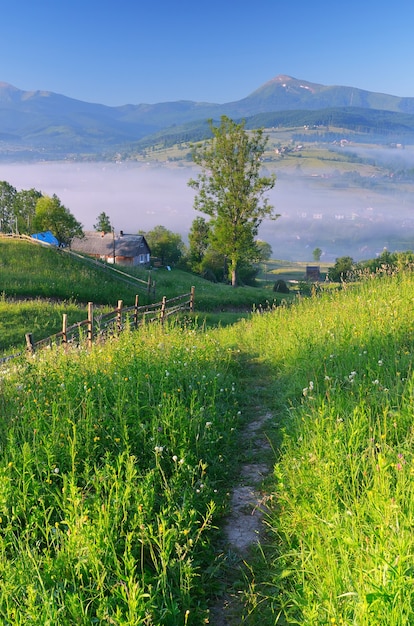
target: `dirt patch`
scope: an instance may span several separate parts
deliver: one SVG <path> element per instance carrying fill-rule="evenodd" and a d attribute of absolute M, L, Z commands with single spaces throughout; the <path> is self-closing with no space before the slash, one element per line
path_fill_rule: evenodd
<path fill-rule="evenodd" d="M 268 450 L 271 446 L 262 433 L 262 429 L 265 423 L 272 418 L 272 414 L 267 413 L 254 421 L 249 423 L 244 430 L 241 443 L 249 452 L 249 461 L 242 465 L 240 473 L 240 480 L 231 493 L 230 504 L 230 511 L 225 520 L 223 527 L 227 552 L 234 553 L 241 561 L 246 557 L 250 548 L 260 542 L 263 529 L 263 517 L 266 510 L 266 499 L 261 492 L 259 487 L 270 470 L 268 465 L 262 462 L 264 450 Z M 225 593 L 221 601 L 210 611 L 210 623 L 216 626 L 231 626 L 237 623 L 231 618 L 234 597 L 229 593 Z"/>
<path fill-rule="evenodd" d="M 234 487 L 231 497 L 230 511 L 224 526 L 225 535 L 230 548 L 239 552 L 241 556 L 255 543 L 260 540 L 260 533 L 265 506 L 262 494 L 257 490 L 257 486 L 261 483 L 269 471 L 269 467 L 261 462 L 251 462 L 243 465 L 240 474 L 240 483 Z M 267 413 L 260 418 L 248 424 L 242 436 L 242 441 L 250 450 L 252 456 L 256 457 L 263 453 L 263 449 L 270 447 L 267 441 L 260 432 L 265 422 L 271 418 L 271 414 Z"/>

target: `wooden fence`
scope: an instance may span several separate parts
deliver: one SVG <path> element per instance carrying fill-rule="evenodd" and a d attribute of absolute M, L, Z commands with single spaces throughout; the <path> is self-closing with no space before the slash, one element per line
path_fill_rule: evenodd
<path fill-rule="evenodd" d="M 89 348 L 93 342 L 111 334 L 117 334 L 127 328 L 137 329 L 142 323 L 159 321 L 162 325 L 168 317 L 182 311 L 194 312 L 195 287 L 192 287 L 190 292 L 168 300 L 165 295 L 160 302 L 143 306 L 139 306 L 139 296 L 136 294 L 134 306 L 123 307 L 123 301 L 119 300 L 116 308 L 108 313 L 102 314 L 94 311 L 94 306 L 92 302 L 88 302 L 87 318 L 70 326 L 67 325 L 67 314 L 63 314 L 62 328 L 60 332 L 38 341 L 34 341 L 32 333 L 26 333 L 26 345 L 28 353 L 33 353 L 40 349 L 54 345 L 61 345 L 78 344 L 85 341 Z M 0 363 L 5 362 L 22 354 L 21 353 L 1 358 Z"/>

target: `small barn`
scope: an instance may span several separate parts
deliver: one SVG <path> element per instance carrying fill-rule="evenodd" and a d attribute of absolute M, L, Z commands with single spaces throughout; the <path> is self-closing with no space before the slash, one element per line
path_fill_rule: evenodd
<path fill-rule="evenodd" d="M 71 245 L 71 249 L 77 252 L 111 263 L 127 266 L 149 265 L 151 252 L 145 237 L 142 235 L 127 234 L 122 231 L 118 233 L 112 232 L 108 233 L 93 231 L 86 231 L 83 238 L 73 238 Z"/>
<path fill-rule="evenodd" d="M 320 268 L 320 266 L 313 266 L 308 265 L 306 268 L 305 280 L 308 281 L 320 281 L 321 277 Z"/>

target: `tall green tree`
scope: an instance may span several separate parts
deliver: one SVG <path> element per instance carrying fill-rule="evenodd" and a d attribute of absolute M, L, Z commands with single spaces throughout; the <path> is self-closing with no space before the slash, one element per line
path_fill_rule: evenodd
<path fill-rule="evenodd" d="M 354 268 L 354 263 L 353 259 L 349 256 L 344 256 L 336 259 L 335 263 L 333 267 L 329 268 L 328 273 L 328 278 L 333 281 L 338 282 L 344 281 L 348 280 L 351 276 Z"/>
<path fill-rule="evenodd" d="M 191 269 L 196 272 L 200 272 L 202 261 L 208 249 L 209 245 L 210 225 L 203 217 L 197 217 L 192 223 L 188 236 L 189 245 L 188 258 Z"/>
<path fill-rule="evenodd" d="M 15 201 L 17 192 L 16 188 L 6 181 L 0 181 L 0 231 L 6 233 L 12 232 L 16 224 L 16 220 L 14 211 L 15 209 Z"/>
<path fill-rule="evenodd" d="M 180 235 L 169 230 L 162 225 L 158 225 L 146 234 L 145 237 L 151 250 L 151 255 L 160 259 L 162 265 L 174 265 L 180 260 L 183 255 L 185 246 Z"/>
<path fill-rule="evenodd" d="M 213 247 L 223 253 L 228 260 L 232 286 L 237 286 L 239 269 L 241 265 L 257 257 L 257 248 L 254 240 L 260 225 L 264 218 L 278 218 L 265 195 L 275 185 L 275 176 L 261 176 L 261 161 L 267 142 L 262 129 L 246 132 L 244 122 L 238 124 L 223 115 L 220 125 L 216 127 L 210 119 L 209 124 L 214 137 L 193 149 L 193 160 L 202 170 L 196 179 L 191 179 L 187 184 L 198 192 L 194 201 L 194 208 L 210 216 L 211 235 L 210 240 Z"/>
<path fill-rule="evenodd" d="M 256 244 L 258 252 L 258 261 L 261 262 L 266 261 L 270 259 L 272 255 L 272 248 L 270 244 L 262 240 L 258 239 L 257 241 L 256 239 Z"/>
<path fill-rule="evenodd" d="M 314 261 L 319 262 L 321 258 L 322 254 L 322 252 L 321 248 L 317 247 L 312 251 L 313 259 Z"/>
<path fill-rule="evenodd" d="M 94 229 L 99 232 L 109 233 L 112 231 L 112 227 L 109 216 L 104 212 L 102 212 L 98 215 L 96 224 L 94 225 Z"/>
<path fill-rule="evenodd" d="M 37 201 L 36 208 L 36 213 L 34 221 L 35 228 L 38 230 L 50 230 L 60 243 L 68 246 L 74 237 L 83 237 L 83 232 L 82 225 L 78 222 L 70 211 L 63 205 L 58 197 L 54 194 L 52 197 L 48 196 L 43 196 Z"/>
<path fill-rule="evenodd" d="M 17 226 L 19 233 L 24 233 L 29 234 L 33 233 L 33 227 L 36 210 L 37 201 L 42 197 L 42 193 L 33 188 L 26 190 L 21 190 L 16 193 L 14 205 L 14 213 L 17 220 Z"/>

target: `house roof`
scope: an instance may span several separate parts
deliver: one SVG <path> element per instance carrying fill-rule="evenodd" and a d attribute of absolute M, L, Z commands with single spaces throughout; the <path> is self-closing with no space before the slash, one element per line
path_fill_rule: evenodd
<path fill-rule="evenodd" d="M 115 252 L 116 256 L 132 257 L 149 252 L 149 247 L 143 235 L 139 235 L 120 233 L 113 235 L 113 233 L 103 233 L 95 231 L 86 231 L 83 238 L 75 238 L 72 240 L 71 247 L 73 250 L 87 254 L 107 256 L 113 256 L 114 244 L 115 241 Z"/>
<path fill-rule="evenodd" d="M 39 232 L 41 233 L 36 233 L 31 235 L 32 238 L 42 242 L 45 243 L 52 245 L 59 246 L 59 242 L 57 238 L 53 235 L 53 233 L 49 230 L 50 231 Z"/>

